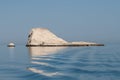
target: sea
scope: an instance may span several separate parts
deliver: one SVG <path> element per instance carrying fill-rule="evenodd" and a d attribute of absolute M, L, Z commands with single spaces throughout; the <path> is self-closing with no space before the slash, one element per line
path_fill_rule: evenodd
<path fill-rule="evenodd" d="M 120 80 L 120 44 L 105 44 L 105 46 L 90 46 L 70 47 L 27 47 L 24 45 L 17 45 L 14 47 L 7 47 L 7 45 L 0 46 L 0 80 Z"/>

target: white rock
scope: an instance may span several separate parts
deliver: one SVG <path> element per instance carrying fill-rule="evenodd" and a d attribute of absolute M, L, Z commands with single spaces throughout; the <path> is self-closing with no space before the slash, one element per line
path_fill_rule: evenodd
<path fill-rule="evenodd" d="M 104 46 L 104 44 L 99 44 L 91 42 L 77 41 L 79 42 L 68 42 L 64 40 L 63 39 L 58 37 L 47 29 L 45 28 L 33 28 L 29 34 L 28 39 L 27 46 L 42 46 L 40 45 L 49 46 L 47 45 L 52 46 L 50 45 L 55 46 Z"/>
<path fill-rule="evenodd" d="M 43 45 L 54 44 L 52 45 L 57 44 L 64 44 L 68 42 L 58 37 L 47 29 L 45 28 L 33 28 L 29 34 L 28 39 L 27 45 Z"/>
<path fill-rule="evenodd" d="M 81 42 L 72 42 L 72 44 L 95 44 L 97 43 L 89 42 L 79 41 Z"/>

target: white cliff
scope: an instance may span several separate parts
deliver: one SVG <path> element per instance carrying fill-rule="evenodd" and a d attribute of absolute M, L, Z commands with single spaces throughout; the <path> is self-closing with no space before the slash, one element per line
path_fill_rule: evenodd
<path fill-rule="evenodd" d="M 28 37 L 28 40 L 27 45 L 46 45 L 50 44 L 48 45 L 55 44 L 64 44 L 68 42 L 58 37 L 47 29 L 45 28 L 33 28 L 30 33 Z"/>
<path fill-rule="evenodd" d="M 29 34 L 28 39 L 28 41 L 26 46 L 104 46 L 104 44 L 99 44 L 91 42 L 86 42 L 82 41 L 78 42 L 68 42 L 64 40 L 63 39 L 58 37 L 47 29 L 45 28 L 33 28 Z"/>

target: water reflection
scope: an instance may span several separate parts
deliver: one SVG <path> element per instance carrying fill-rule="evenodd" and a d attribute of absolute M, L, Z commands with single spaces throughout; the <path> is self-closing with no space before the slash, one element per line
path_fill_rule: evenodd
<path fill-rule="evenodd" d="M 15 50 L 14 52 L 14 47 L 9 47 L 10 59 L 10 61 L 14 61 L 14 56 Z"/>
<path fill-rule="evenodd" d="M 52 54 L 57 53 L 57 52 L 62 50 L 66 48 L 64 47 L 28 47 L 30 54 L 30 56 L 34 57 L 35 56 L 43 56 Z"/>
<path fill-rule="evenodd" d="M 27 68 L 27 69 L 32 72 L 35 73 L 49 77 L 60 75 L 61 75 L 63 74 L 57 71 L 55 71 L 53 70 L 54 71 L 49 71 L 50 68 L 53 68 L 51 69 L 55 68 L 55 66 L 49 63 L 51 62 L 48 61 L 51 61 L 51 57 L 48 55 L 51 55 L 57 53 L 62 50 L 66 48 L 64 47 L 28 47 L 29 53 L 30 53 L 31 61 L 31 65 L 33 65 Z M 44 66 L 44 70 L 43 68 Z"/>
<path fill-rule="evenodd" d="M 44 70 L 40 70 L 35 68 L 29 68 L 27 69 L 35 73 L 36 73 L 49 77 L 60 75 L 63 75 L 61 73 L 57 72 L 45 72 Z"/>

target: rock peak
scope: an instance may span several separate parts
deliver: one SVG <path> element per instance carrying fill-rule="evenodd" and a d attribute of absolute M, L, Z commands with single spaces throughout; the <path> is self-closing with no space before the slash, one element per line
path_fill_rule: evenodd
<path fill-rule="evenodd" d="M 46 28 L 41 28 L 43 27 L 39 28 L 34 28 L 31 30 L 49 30 Z"/>
<path fill-rule="evenodd" d="M 64 40 L 63 39 L 58 37 L 46 28 L 33 28 L 29 34 L 28 39 L 27 45 L 37 45 L 50 44 L 63 44 L 68 42 Z"/>
<path fill-rule="evenodd" d="M 104 46 L 104 44 L 99 44 L 91 42 L 82 42 L 84 41 L 76 42 L 68 42 L 61 38 L 57 36 L 50 31 L 46 28 L 33 28 L 29 34 L 28 39 L 27 45 L 25 46 Z"/>

